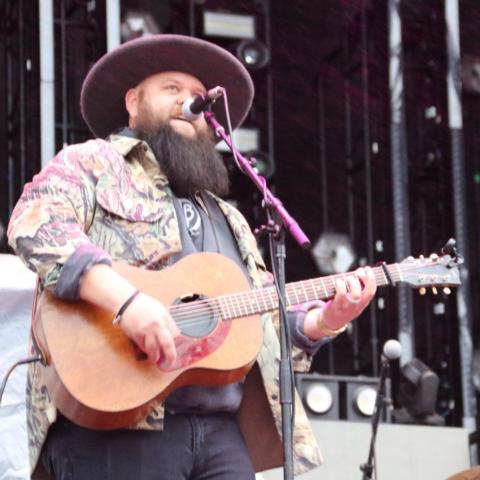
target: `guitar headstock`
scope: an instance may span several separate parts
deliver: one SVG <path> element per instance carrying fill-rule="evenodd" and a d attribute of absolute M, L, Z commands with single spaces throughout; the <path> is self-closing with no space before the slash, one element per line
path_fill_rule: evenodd
<path fill-rule="evenodd" d="M 421 256 L 417 258 L 409 257 L 401 262 L 399 266 L 401 274 L 401 280 L 415 288 L 420 288 L 423 294 L 426 287 L 457 287 L 461 285 L 460 276 L 458 266 L 464 261 L 460 255 L 454 255 L 447 254 L 441 255 L 433 254 L 428 257 Z"/>

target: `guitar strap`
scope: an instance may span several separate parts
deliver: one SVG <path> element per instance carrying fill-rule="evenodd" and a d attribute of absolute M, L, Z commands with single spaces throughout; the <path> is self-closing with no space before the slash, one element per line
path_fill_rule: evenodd
<path fill-rule="evenodd" d="M 245 277 L 249 280 L 251 288 L 253 286 L 246 266 L 242 259 L 234 234 L 225 216 L 215 200 L 209 195 L 203 194 L 202 198 L 204 202 L 207 214 L 211 224 L 214 237 L 218 248 L 217 252 L 226 256 L 235 262 L 242 270 Z"/>
<path fill-rule="evenodd" d="M 41 293 L 41 282 L 39 277 L 37 276 L 36 284 L 33 299 L 32 309 L 31 326 L 31 337 L 32 345 L 34 352 L 40 356 L 42 365 L 47 366 L 49 362 L 49 359 L 47 354 L 47 350 L 40 340 L 37 335 L 37 329 L 36 325 L 38 317 L 37 310 L 38 304 L 38 300 Z"/>
<path fill-rule="evenodd" d="M 233 260 L 242 270 L 246 278 L 250 279 L 246 266 L 242 260 L 234 235 L 223 213 L 213 198 L 206 194 L 200 194 L 193 199 L 185 199 L 174 197 L 173 201 L 179 225 L 182 247 L 182 251 L 177 254 L 170 260 L 172 264 L 189 254 L 199 252 L 214 252 L 219 253 Z"/>

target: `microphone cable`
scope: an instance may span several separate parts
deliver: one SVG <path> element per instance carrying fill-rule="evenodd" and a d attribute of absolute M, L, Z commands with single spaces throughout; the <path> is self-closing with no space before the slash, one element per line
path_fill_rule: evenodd
<path fill-rule="evenodd" d="M 2 402 L 2 399 L 6 386 L 8 380 L 11 374 L 15 368 L 21 365 L 26 364 L 33 363 L 38 361 L 42 361 L 42 357 L 41 355 L 37 355 L 37 356 L 30 357 L 23 359 L 20 360 L 14 363 L 9 369 L 3 378 L 2 382 L 0 386 L 0 406 Z"/>

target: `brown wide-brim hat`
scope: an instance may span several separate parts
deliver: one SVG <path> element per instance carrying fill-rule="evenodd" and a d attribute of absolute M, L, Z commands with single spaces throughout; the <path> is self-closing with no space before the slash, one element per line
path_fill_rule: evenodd
<path fill-rule="evenodd" d="M 134 87 L 151 75 L 167 71 L 180 71 L 192 75 L 201 81 L 207 90 L 216 86 L 224 87 L 227 91 L 230 116 L 233 130 L 242 124 L 252 104 L 254 93 L 253 82 L 247 70 L 236 57 L 224 49 L 207 41 L 192 37 L 170 34 L 159 34 L 128 41 L 100 58 L 89 71 L 82 86 L 80 101 L 82 116 L 93 134 L 98 137 L 106 137 L 118 128 L 128 125 L 128 113 L 125 106 L 125 95 L 129 88 Z M 219 98 L 212 108 L 217 120 L 226 127 L 226 120 L 223 99 Z"/>

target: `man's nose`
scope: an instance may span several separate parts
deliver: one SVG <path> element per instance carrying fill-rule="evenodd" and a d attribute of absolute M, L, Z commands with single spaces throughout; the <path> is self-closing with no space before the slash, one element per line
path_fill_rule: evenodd
<path fill-rule="evenodd" d="M 182 105 L 185 101 L 186 100 L 193 97 L 193 93 L 188 90 L 181 90 L 183 91 L 179 92 L 177 99 L 177 103 L 180 105 Z"/>

